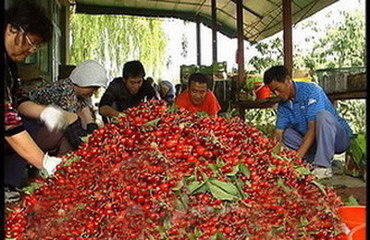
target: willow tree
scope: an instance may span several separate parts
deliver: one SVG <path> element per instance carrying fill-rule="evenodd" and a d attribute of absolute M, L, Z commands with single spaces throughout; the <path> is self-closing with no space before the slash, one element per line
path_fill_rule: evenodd
<path fill-rule="evenodd" d="M 167 44 L 167 40 L 162 26 L 163 20 L 154 18 L 146 18 L 134 16 L 114 15 L 97 15 L 73 14 L 71 17 L 71 35 L 70 64 L 77 64 L 88 59 L 94 59 L 102 63 L 107 70 L 110 77 L 115 77 L 121 75 L 123 65 L 126 61 L 135 60 L 140 60 L 144 65 L 148 76 L 158 78 L 166 61 L 165 56 L 165 52 Z"/>

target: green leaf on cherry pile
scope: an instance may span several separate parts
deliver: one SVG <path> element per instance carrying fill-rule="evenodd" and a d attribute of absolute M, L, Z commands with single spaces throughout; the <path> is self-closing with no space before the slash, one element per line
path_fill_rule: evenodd
<path fill-rule="evenodd" d="M 250 170 L 245 164 L 241 163 L 240 162 L 239 167 L 240 171 L 248 178 L 250 178 Z"/>
<path fill-rule="evenodd" d="M 162 118 L 156 118 L 156 119 L 149 121 L 143 124 L 143 126 L 157 126 L 159 122 L 161 119 Z"/>
<path fill-rule="evenodd" d="M 275 154 L 279 153 L 281 149 L 282 145 L 281 141 L 280 143 L 279 143 L 273 148 L 272 153 Z"/>
<path fill-rule="evenodd" d="M 218 232 L 217 233 L 211 236 L 211 240 L 226 240 L 227 238 L 222 234 L 224 233 Z"/>
<path fill-rule="evenodd" d="M 236 178 L 232 181 L 236 183 L 235 184 L 242 199 L 246 198 L 247 196 L 248 198 L 248 194 L 245 192 L 243 190 L 244 185 L 252 186 L 251 185 L 249 181 L 242 181 L 241 179 L 234 177 L 232 178 Z"/>
<path fill-rule="evenodd" d="M 167 112 L 171 113 L 175 113 L 178 112 L 179 108 L 178 109 L 177 105 L 173 104 L 171 105 L 167 108 Z"/>
<path fill-rule="evenodd" d="M 238 164 L 234 166 L 232 172 L 227 173 L 226 175 L 230 177 L 233 176 L 235 176 L 239 171 L 239 164 Z"/>
<path fill-rule="evenodd" d="M 284 180 L 279 178 L 277 181 L 278 186 L 282 188 L 285 192 L 289 192 L 291 191 L 291 187 L 290 189 L 286 184 L 285 186 Z"/>
<path fill-rule="evenodd" d="M 301 216 L 300 219 L 300 225 L 303 226 L 307 226 L 309 223 L 308 219 L 304 216 Z"/>
<path fill-rule="evenodd" d="M 172 227 L 170 222 L 169 219 L 165 219 L 163 222 L 163 227 L 166 229 L 170 229 Z"/>
<path fill-rule="evenodd" d="M 197 238 L 194 233 L 191 233 L 187 234 L 189 240 L 197 240 Z"/>
<path fill-rule="evenodd" d="M 188 207 L 188 203 L 189 199 L 188 195 L 180 192 L 178 195 L 178 199 L 176 201 L 176 209 L 181 210 L 186 210 Z"/>
<path fill-rule="evenodd" d="M 248 179 L 250 176 L 250 170 L 245 164 L 241 163 L 238 164 L 233 167 L 233 171 L 229 173 L 225 174 L 230 177 L 232 176 L 235 176 L 239 171 L 242 172 Z"/>
<path fill-rule="evenodd" d="M 166 229 L 162 226 L 158 226 L 160 225 L 156 226 L 155 228 L 160 235 L 161 237 L 166 239 L 167 235 L 166 237 Z"/>
<path fill-rule="evenodd" d="M 46 179 L 53 176 L 53 175 L 48 174 L 48 172 L 44 169 L 43 169 L 39 171 L 39 176 L 40 176 L 45 179 Z"/>
<path fill-rule="evenodd" d="M 231 183 L 228 183 L 220 181 L 216 179 L 210 179 L 207 184 L 209 189 L 209 190 L 214 197 L 221 200 L 232 200 L 239 199 L 241 198 L 238 192 L 238 190 L 236 186 Z"/>
<path fill-rule="evenodd" d="M 223 145 L 220 140 L 216 137 L 213 131 L 210 132 L 210 138 L 212 139 L 210 139 L 213 144 L 220 144 L 222 146 Z"/>
<path fill-rule="evenodd" d="M 184 182 L 183 179 L 178 182 L 176 187 L 172 188 L 173 191 L 178 191 L 184 186 Z"/>
<path fill-rule="evenodd" d="M 81 137 L 80 136 L 81 141 L 86 143 L 87 141 L 88 143 L 89 135 Z"/>
<path fill-rule="evenodd" d="M 200 111 L 196 113 L 196 116 L 201 117 L 205 117 L 209 116 L 208 113 L 207 113 L 204 111 Z"/>
<path fill-rule="evenodd" d="M 218 173 L 218 170 L 219 168 L 216 164 L 212 163 L 211 163 L 207 165 L 209 166 L 209 167 L 213 172 Z"/>
<path fill-rule="evenodd" d="M 307 169 L 307 168 L 303 166 L 298 166 L 300 167 L 296 167 L 295 170 L 297 172 L 303 175 L 308 175 L 312 173 Z"/>
<path fill-rule="evenodd" d="M 324 186 L 316 181 L 312 181 L 311 183 L 318 187 L 322 193 L 326 195 L 327 194 L 324 188 Z"/>
<path fill-rule="evenodd" d="M 118 123 L 120 118 L 121 118 L 127 115 L 126 113 L 121 113 L 116 117 L 112 117 L 112 118 L 111 122 L 114 123 Z"/>
<path fill-rule="evenodd" d="M 282 155 L 278 155 L 272 152 L 271 155 L 276 158 L 286 161 L 290 162 L 293 160 L 287 157 Z"/>
<path fill-rule="evenodd" d="M 190 240 L 196 240 L 203 235 L 202 231 L 200 230 L 196 227 L 194 230 L 194 233 L 191 233 L 187 234 L 189 239 Z"/>
<path fill-rule="evenodd" d="M 216 163 L 219 168 L 223 167 L 224 165 L 225 167 L 225 162 L 219 157 L 216 159 Z"/>
<path fill-rule="evenodd" d="M 191 194 L 203 193 L 206 192 L 207 188 L 206 184 L 207 182 L 207 180 L 206 180 L 202 182 L 198 181 L 196 181 L 190 182 L 187 186 L 187 187 L 189 190 Z"/>
<path fill-rule="evenodd" d="M 29 186 L 22 188 L 22 191 L 28 194 L 33 194 L 34 191 L 44 185 L 44 183 L 40 182 L 32 182 Z"/>
<path fill-rule="evenodd" d="M 150 234 L 148 235 L 149 239 L 150 240 L 155 240 L 155 238 Z"/>
<path fill-rule="evenodd" d="M 72 164 L 72 163 L 80 160 L 82 158 L 78 156 L 74 156 L 69 158 L 63 163 L 64 166 L 68 166 Z"/>

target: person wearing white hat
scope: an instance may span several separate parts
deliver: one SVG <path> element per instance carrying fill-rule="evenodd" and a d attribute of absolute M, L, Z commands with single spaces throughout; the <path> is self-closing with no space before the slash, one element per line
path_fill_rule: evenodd
<path fill-rule="evenodd" d="M 70 114 L 69 120 L 69 124 L 66 128 L 67 136 L 72 150 L 77 148 L 81 143 L 80 137 L 85 136 L 98 127 L 94 120 L 91 110 L 91 95 L 101 87 L 106 87 L 108 83 L 108 79 L 106 75 L 106 71 L 102 65 L 93 60 L 86 60 L 76 66 L 67 79 L 63 79 L 40 88 L 29 92 L 29 98 L 33 101 L 39 104 L 55 106 L 62 109 Z M 66 149 L 60 149 L 59 154 L 64 154 L 71 150 L 68 148 Z M 50 145 L 50 140 L 46 144 Z M 45 134 L 49 134 L 46 130 Z"/>
<path fill-rule="evenodd" d="M 20 103 L 17 109 L 23 123 L 24 128 L 41 151 L 49 153 L 45 155 L 47 159 L 51 159 L 44 164 L 44 168 L 50 173 L 55 172 L 55 166 L 60 163 L 61 159 L 59 157 L 77 148 L 82 142 L 80 138 L 92 132 L 98 127 L 93 118 L 89 104 L 89 99 L 96 90 L 107 85 L 108 80 L 105 69 L 97 62 L 92 60 L 88 60 L 78 65 L 72 72 L 69 77 L 47 85 L 29 92 L 25 100 Z M 8 176 L 10 185 L 19 187 L 23 178 L 22 174 L 14 174 L 16 173 L 24 173 L 27 167 L 24 157 L 15 152 L 7 156 L 6 163 L 4 169 Z M 46 164 L 51 161 L 51 165 Z M 59 160 L 56 163 L 55 159 Z"/>

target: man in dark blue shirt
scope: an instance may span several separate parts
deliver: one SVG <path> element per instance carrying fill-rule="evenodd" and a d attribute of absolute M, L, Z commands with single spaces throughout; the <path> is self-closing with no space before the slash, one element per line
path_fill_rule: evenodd
<path fill-rule="evenodd" d="M 344 119 L 340 117 L 328 98 L 322 88 L 315 83 L 307 82 L 293 82 L 287 69 L 283 66 L 274 66 L 266 71 L 264 75 L 264 82 L 270 89 L 273 92 L 283 100 L 279 104 L 276 124 L 275 137 L 278 141 L 282 141 L 289 148 L 297 151 L 297 155 L 313 165 L 313 174 L 320 178 L 332 177 L 331 161 L 334 154 L 343 153 L 349 147 L 352 132 L 348 124 Z"/>

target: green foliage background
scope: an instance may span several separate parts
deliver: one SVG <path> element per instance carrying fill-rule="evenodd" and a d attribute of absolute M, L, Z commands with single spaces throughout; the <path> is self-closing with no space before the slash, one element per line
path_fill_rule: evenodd
<path fill-rule="evenodd" d="M 365 66 L 366 51 L 365 42 L 365 15 L 358 10 L 340 13 L 344 20 L 338 22 L 336 18 L 329 24 L 322 28 L 318 28 L 316 22 L 310 21 L 302 25 L 302 29 L 307 29 L 315 33 L 324 32 L 323 37 L 316 37 L 316 35 L 307 35 L 306 42 L 312 44 L 313 47 L 306 53 L 296 45 L 294 46 L 293 67 L 297 69 L 302 69 L 307 68 L 313 71 L 319 69 L 348 67 Z M 262 41 L 255 46 L 260 55 L 252 58 L 248 64 L 254 68 L 251 72 L 262 73 L 268 68 L 274 65 L 279 65 L 283 64 L 283 42 L 281 37 L 276 37 L 266 41 Z M 337 102 L 337 108 L 341 116 L 348 121 L 352 129 L 356 133 L 366 133 L 366 100 L 344 100 Z M 246 112 L 246 120 L 249 124 L 257 126 L 268 135 L 271 135 L 276 117 L 276 109 L 251 109 Z M 331 17 L 329 12 L 327 18 Z"/>
<path fill-rule="evenodd" d="M 140 60 L 144 65 L 147 75 L 156 78 L 160 75 L 162 69 L 165 63 L 165 57 L 167 41 L 164 31 L 162 27 L 163 20 L 156 18 L 146 18 L 134 16 L 114 15 L 99 15 L 71 14 L 71 31 L 70 64 L 77 64 L 88 59 L 94 59 L 102 63 L 108 71 L 108 76 L 113 77 L 121 76 L 123 64 L 127 61 L 134 60 Z"/>

